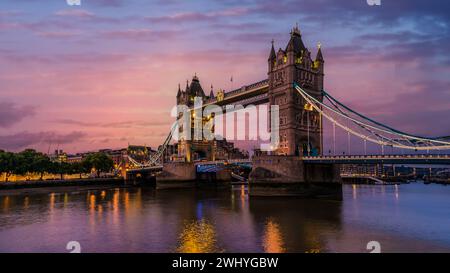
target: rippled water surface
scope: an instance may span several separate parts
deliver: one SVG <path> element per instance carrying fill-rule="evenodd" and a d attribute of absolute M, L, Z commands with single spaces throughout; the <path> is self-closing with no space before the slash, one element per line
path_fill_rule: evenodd
<path fill-rule="evenodd" d="M 158 191 L 146 188 L 129 188 L 32 194 L 0 195 L 0 252 L 67 252 L 66 246 L 69 241 L 79 241 L 83 252 L 368 252 L 366 246 L 369 241 L 378 241 L 381 245 L 381 251 L 392 252 L 404 251 L 411 252 L 450 252 L 450 186 L 414 184 L 394 186 L 344 186 L 344 201 L 303 200 L 292 198 L 249 198 L 245 186 L 238 186 L 230 190 L 174 190 Z"/>

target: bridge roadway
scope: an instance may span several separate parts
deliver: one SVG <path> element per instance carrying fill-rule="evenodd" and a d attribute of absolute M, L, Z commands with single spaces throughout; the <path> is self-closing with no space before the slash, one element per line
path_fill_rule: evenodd
<path fill-rule="evenodd" d="M 338 156 L 328 156 L 308 157 L 304 157 L 304 161 L 308 163 L 318 163 L 316 164 L 324 163 L 347 164 L 420 164 L 445 165 L 450 164 L 450 155 L 433 155 L 428 155 L 356 155 L 344 156 L 346 155 Z"/>
<path fill-rule="evenodd" d="M 162 165 L 154 165 L 156 166 L 151 166 L 139 167 L 131 168 L 127 170 L 127 173 L 139 173 L 143 171 L 160 171 L 164 168 L 163 167 Z"/>
<path fill-rule="evenodd" d="M 347 156 L 341 155 L 343 156 L 327 156 L 303 157 L 303 160 L 307 163 L 326 164 L 330 163 L 341 164 L 425 164 L 450 165 L 450 155 L 353 155 Z M 210 165 L 221 164 L 252 163 L 251 159 L 237 159 L 233 160 L 205 161 L 195 162 L 195 165 Z"/>
<path fill-rule="evenodd" d="M 202 106 L 204 108 L 210 105 L 214 105 L 221 106 L 225 110 L 227 105 L 231 105 L 233 106 L 240 105 L 244 106 L 251 105 L 258 105 L 270 102 L 269 101 L 268 91 L 269 89 L 268 79 L 266 79 L 261 81 L 248 85 L 242 87 L 228 92 L 223 93 L 223 97 L 220 97 L 218 93 L 215 97 L 210 99 L 205 102 Z M 194 110 L 194 107 L 190 108 Z"/>
<path fill-rule="evenodd" d="M 304 163 L 327 164 L 331 163 L 338 164 L 395 164 L 399 165 L 404 164 L 413 164 L 422 165 L 426 164 L 433 165 L 450 165 L 450 155 L 353 155 L 347 156 L 341 155 L 343 156 L 331 156 L 303 157 Z M 234 164 L 252 164 L 252 159 L 235 159 L 231 160 L 203 161 L 193 162 L 197 168 L 204 166 Z M 129 169 L 128 172 L 133 173 L 133 172 L 152 171 L 158 171 L 162 170 L 162 165 L 157 165 L 155 166 L 151 166 L 139 168 Z"/>

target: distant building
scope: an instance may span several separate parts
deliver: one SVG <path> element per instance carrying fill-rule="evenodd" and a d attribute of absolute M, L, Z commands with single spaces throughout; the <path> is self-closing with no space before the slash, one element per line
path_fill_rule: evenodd
<path fill-rule="evenodd" d="M 147 162 L 150 158 L 152 156 L 157 152 L 150 147 L 149 146 L 135 145 L 129 145 L 126 151 L 127 155 L 131 157 L 138 162 L 142 163 Z"/>
<path fill-rule="evenodd" d="M 178 150 L 178 143 L 174 143 L 176 144 L 171 144 L 167 145 L 165 150 L 164 151 L 162 159 L 163 159 L 163 162 L 176 161 Z M 162 145 L 161 144 L 158 148 L 158 150 L 162 149 Z"/>
<path fill-rule="evenodd" d="M 80 154 L 76 154 L 78 155 L 68 155 L 67 158 L 67 163 L 71 164 L 75 163 L 79 163 L 82 162 L 83 158 L 84 157 Z"/>
<path fill-rule="evenodd" d="M 124 148 L 122 149 L 115 149 L 117 150 L 107 149 L 99 150 L 100 153 L 103 153 L 111 157 L 116 167 L 121 166 L 121 165 L 126 163 L 128 159 L 127 158 L 128 153 L 128 149 Z"/>
<path fill-rule="evenodd" d="M 222 140 L 214 140 L 213 145 L 214 152 L 216 161 L 217 160 L 236 159 L 245 159 L 249 158 L 249 153 L 246 151 L 242 151 L 234 146 L 234 143 L 230 142 L 229 141 L 228 143 L 226 139 Z"/>
<path fill-rule="evenodd" d="M 49 155 L 50 160 L 54 162 L 67 162 L 68 155 L 67 154 L 67 153 L 62 150 L 55 150 L 54 153 Z"/>

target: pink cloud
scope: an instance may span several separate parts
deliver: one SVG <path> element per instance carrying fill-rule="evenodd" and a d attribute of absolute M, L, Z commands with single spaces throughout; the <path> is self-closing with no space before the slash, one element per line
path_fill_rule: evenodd
<path fill-rule="evenodd" d="M 89 11 L 81 9 L 67 9 L 65 10 L 61 10 L 55 13 L 55 15 L 65 17 L 88 18 L 95 18 L 96 15 L 93 13 Z"/>

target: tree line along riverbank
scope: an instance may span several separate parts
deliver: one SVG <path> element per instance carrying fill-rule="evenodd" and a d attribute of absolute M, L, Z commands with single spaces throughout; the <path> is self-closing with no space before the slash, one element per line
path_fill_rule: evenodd
<path fill-rule="evenodd" d="M 0 150 L 0 176 L 1 180 L 0 184 L 9 184 L 11 176 L 24 177 L 24 181 L 18 181 L 13 183 L 21 183 L 25 185 L 31 183 L 49 184 L 64 181 L 66 175 L 77 176 L 79 181 L 83 176 L 95 174 L 98 179 L 102 173 L 108 173 L 112 171 L 114 167 L 114 162 L 109 156 L 103 153 L 93 153 L 88 155 L 79 162 L 69 163 L 57 160 L 51 160 L 49 156 L 31 149 L 26 150 L 16 153 Z M 52 178 L 53 181 L 44 180 L 45 175 L 52 175 L 58 177 L 58 180 Z"/>

